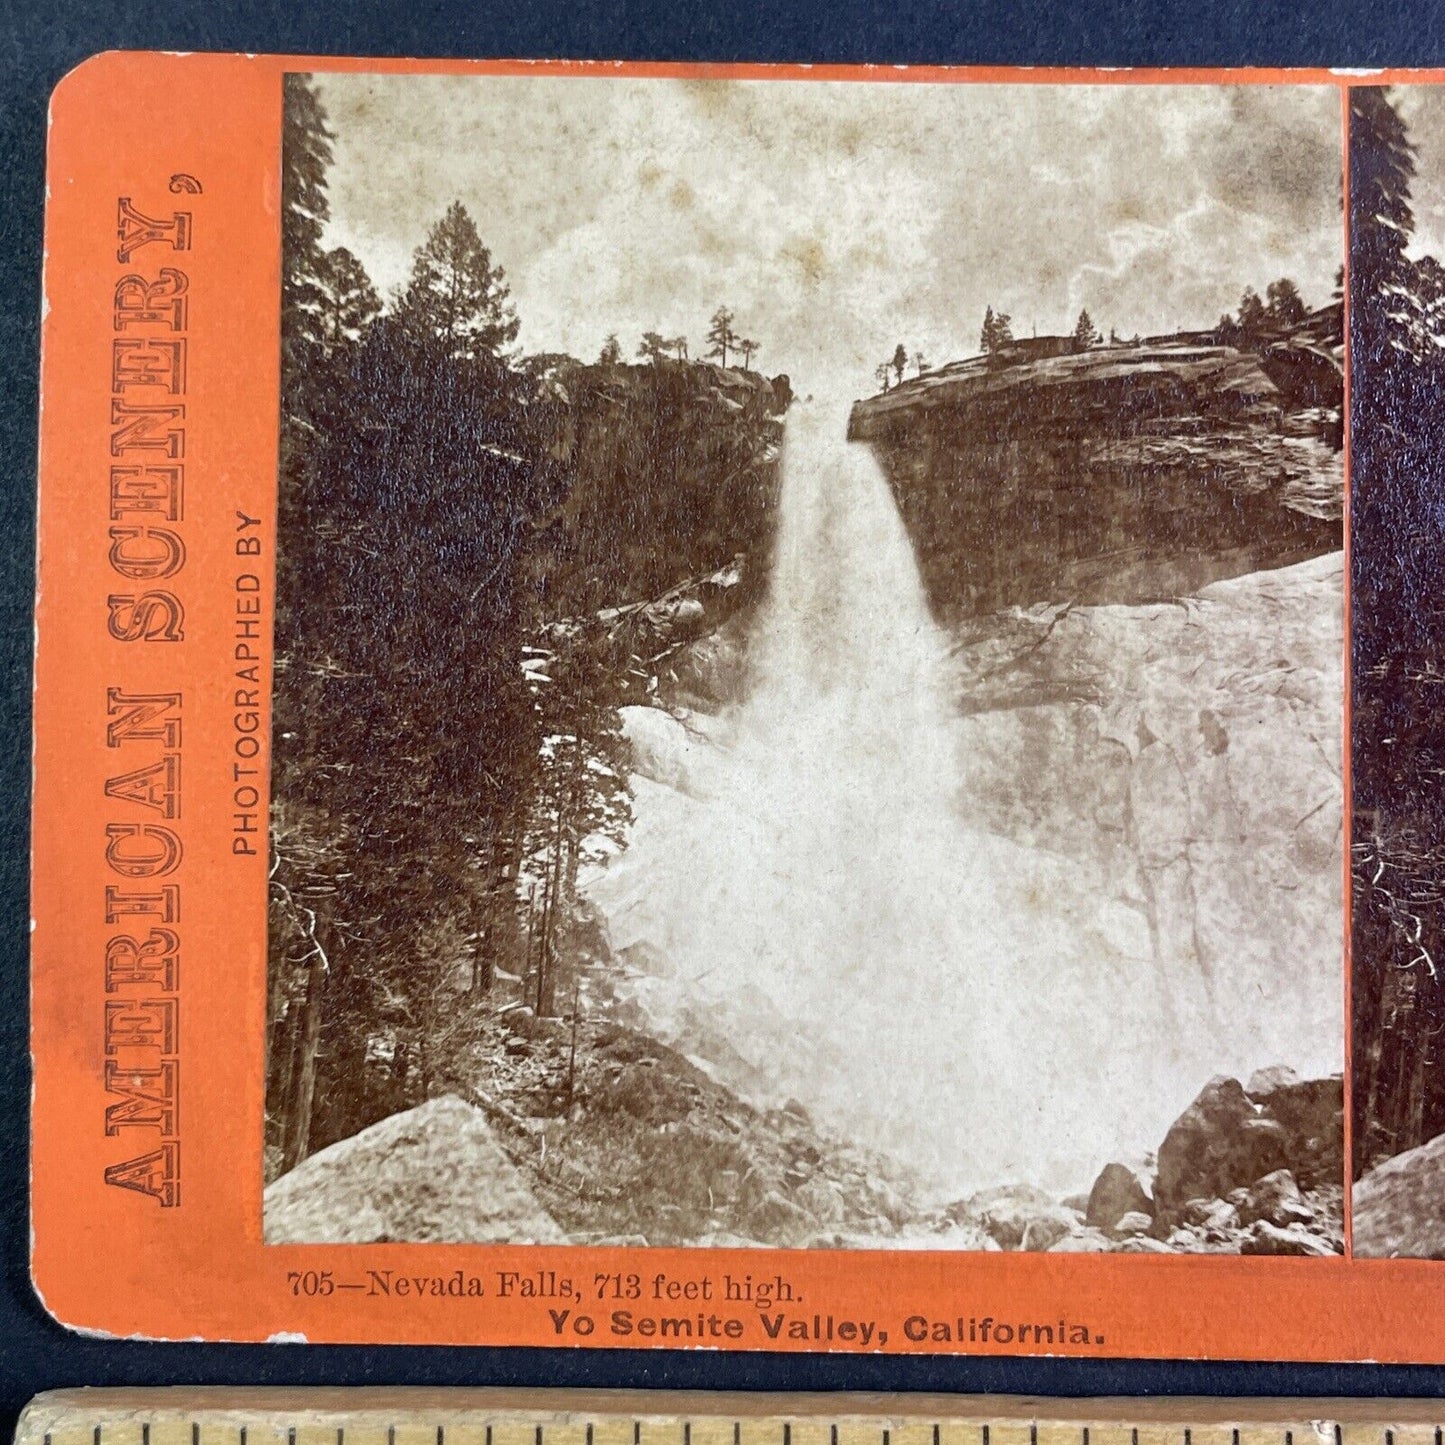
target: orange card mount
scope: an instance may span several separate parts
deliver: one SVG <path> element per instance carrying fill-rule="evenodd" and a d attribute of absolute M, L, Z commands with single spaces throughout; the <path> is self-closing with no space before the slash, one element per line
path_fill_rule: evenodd
<path fill-rule="evenodd" d="M 92 1332 L 172 1338 L 1442 1362 L 1436 1256 L 1445 1255 L 1445 1093 L 1432 1051 L 1445 1023 L 1434 612 L 1444 285 L 1431 231 L 1445 211 L 1445 96 L 1431 75 L 406 62 L 106 53 L 68 75 L 52 100 L 43 342 L 33 870 L 34 1283 L 56 1318 Z"/>

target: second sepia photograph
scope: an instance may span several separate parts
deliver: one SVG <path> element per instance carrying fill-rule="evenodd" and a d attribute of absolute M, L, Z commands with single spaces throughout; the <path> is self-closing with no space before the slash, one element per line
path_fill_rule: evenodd
<path fill-rule="evenodd" d="M 1445 88 L 1436 83 L 1359 87 L 1349 91 L 1351 374 L 1352 860 L 1352 1088 L 1353 1254 L 1364 1257 L 1445 1258 L 1445 1093 L 1439 1068 L 1445 1024 L 1445 941 L 1445 815 L 1438 786 L 1444 754 L 1438 718 L 1442 622 L 1438 583 L 1441 549 L 1438 526 L 1445 447 L 1445 163 Z"/>

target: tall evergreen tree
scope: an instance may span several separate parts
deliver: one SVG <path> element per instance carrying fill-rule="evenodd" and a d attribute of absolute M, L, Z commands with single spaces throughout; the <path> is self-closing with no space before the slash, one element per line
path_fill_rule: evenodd
<path fill-rule="evenodd" d="M 319 296 L 317 315 L 322 346 L 330 353 L 338 347 L 358 342 L 382 311 L 380 299 L 361 262 L 347 248 L 339 247 L 323 253 L 318 270 L 317 281 Z"/>
<path fill-rule="evenodd" d="M 329 211 L 325 182 L 333 138 L 313 81 L 303 74 L 287 74 L 283 88 L 281 203 L 281 409 L 279 448 L 276 649 L 278 679 L 274 701 L 273 796 L 280 800 L 297 772 L 298 755 L 308 750 L 310 735 L 297 736 L 315 689 L 310 680 L 287 676 L 289 661 L 315 613 L 302 581 L 312 570 L 315 535 L 311 496 L 316 464 L 317 421 L 327 407 L 323 305 L 326 264 L 322 238 Z M 325 826 L 309 809 L 291 809 L 279 800 L 270 818 L 271 886 L 268 913 L 271 1017 L 276 1027 L 268 1038 L 268 1147 L 284 1167 L 291 1167 L 309 1152 L 317 1084 L 317 1060 L 331 969 L 329 932 L 324 914 L 300 901 L 302 887 L 341 869 L 341 828 Z M 276 866 L 283 849 L 295 862 L 287 870 Z"/>
<path fill-rule="evenodd" d="M 1011 315 L 1001 312 L 995 313 L 990 304 L 986 309 L 980 337 L 980 350 L 986 354 L 995 353 L 1014 340 L 1011 328 Z"/>
<path fill-rule="evenodd" d="M 1241 339 L 1248 345 L 1259 339 L 1268 328 L 1269 314 L 1265 303 L 1252 287 L 1247 287 L 1242 294 L 1238 310 L 1237 327 Z"/>
<path fill-rule="evenodd" d="M 281 323 L 284 388 L 298 385 L 323 342 L 321 277 L 326 266 L 322 237 L 329 210 L 326 188 L 326 171 L 331 162 L 333 137 L 313 80 L 304 74 L 288 73 L 284 80 L 281 195 L 281 219 L 283 264 L 281 283 Z"/>
<path fill-rule="evenodd" d="M 1352 981 L 1354 1173 L 1445 1132 L 1445 1077 L 1440 1069 L 1438 1041 L 1445 1033 L 1445 810 L 1437 784 L 1445 769 L 1445 733 L 1436 701 L 1445 622 L 1438 581 L 1445 542 L 1439 499 L 1445 489 L 1445 368 L 1430 333 L 1431 294 L 1441 269 L 1433 258 L 1410 258 L 1415 150 L 1387 88 L 1360 87 L 1349 90 L 1349 297 L 1351 370 L 1351 782 L 1353 793 Z"/>
<path fill-rule="evenodd" d="M 411 276 L 396 306 L 398 325 L 419 337 L 438 343 L 446 355 L 455 360 L 501 359 L 518 335 L 519 321 L 512 306 L 503 268 L 494 264 L 488 248 L 482 243 L 473 219 L 459 200 L 453 202 L 414 254 Z"/>
<path fill-rule="evenodd" d="M 537 886 L 531 891 L 535 916 L 528 968 L 528 995 L 538 1013 L 555 1013 L 567 932 L 576 914 L 578 876 L 582 863 L 599 861 L 598 843 L 605 838 L 619 844 L 631 819 L 630 792 L 631 749 L 623 733 L 617 705 L 616 658 L 603 629 L 584 624 L 555 635 L 546 667 L 547 684 L 536 689 L 537 725 L 541 740 L 537 758 L 538 784 L 533 791 L 525 867 Z"/>
<path fill-rule="evenodd" d="M 1348 91 L 1351 156 L 1349 195 L 1349 250 L 1352 278 L 1352 340 L 1363 356 L 1378 357 L 1385 349 L 1401 349 L 1403 341 L 1391 319 L 1399 310 L 1398 299 L 1405 290 L 1406 249 L 1415 224 L 1410 193 L 1416 170 L 1416 152 L 1386 87 L 1353 87 Z"/>
<path fill-rule="evenodd" d="M 1082 308 L 1071 336 L 1072 347 L 1077 352 L 1087 351 L 1099 345 L 1102 338 L 1087 310 Z"/>
<path fill-rule="evenodd" d="M 710 328 L 707 334 L 708 350 L 706 354 L 709 358 L 717 358 L 722 366 L 726 367 L 729 351 L 735 347 L 738 338 L 733 328 L 734 314 L 730 309 L 720 306 L 713 315 L 710 322 Z"/>
<path fill-rule="evenodd" d="M 1276 329 L 1286 329 L 1297 325 L 1303 321 L 1307 313 L 1304 302 L 1295 283 L 1289 277 L 1282 277 L 1266 286 L 1266 308 L 1269 324 Z"/>
<path fill-rule="evenodd" d="M 670 345 L 657 331 L 647 331 L 642 336 L 638 350 L 638 355 L 652 364 L 659 364 L 665 357 Z"/>

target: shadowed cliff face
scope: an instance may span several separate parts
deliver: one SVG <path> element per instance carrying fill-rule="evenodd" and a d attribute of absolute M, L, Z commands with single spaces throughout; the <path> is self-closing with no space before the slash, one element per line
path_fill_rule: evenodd
<path fill-rule="evenodd" d="M 969 616 L 1014 604 L 1148 602 L 1184 595 L 1220 579 L 1306 560 L 1342 546 L 1343 467 L 1339 431 L 1341 377 L 1328 346 L 1282 343 L 1263 357 L 1228 347 L 1167 342 L 1029 359 L 980 358 L 952 365 L 854 405 L 849 432 L 873 444 L 912 535 L 929 595 L 940 617 Z"/>
<path fill-rule="evenodd" d="M 737 566 L 743 585 L 728 596 L 731 608 L 751 599 L 750 585 L 763 576 L 776 512 L 782 419 L 791 398 L 788 379 L 707 364 L 663 361 L 647 365 L 565 363 L 551 375 L 558 417 L 549 454 L 567 482 L 556 506 L 539 524 L 534 550 L 534 585 L 544 611 L 555 616 L 657 598 L 690 580 Z"/>

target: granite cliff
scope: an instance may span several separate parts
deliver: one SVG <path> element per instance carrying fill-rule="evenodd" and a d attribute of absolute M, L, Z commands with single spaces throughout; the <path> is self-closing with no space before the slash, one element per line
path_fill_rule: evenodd
<path fill-rule="evenodd" d="M 941 617 L 1047 602 L 1150 602 L 1190 593 L 1216 579 L 1307 559 L 1342 546 L 1343 474 L 1340 413 L 1344 378 L 1329 327 L 1272 345 L 1264 354 L 1177 338 L 1053 355 L 1022 342 L 1007 352 L 951 364 L 854 404 L 849 435 L 874 445 L 914 540 L 923 577 Z"/>

